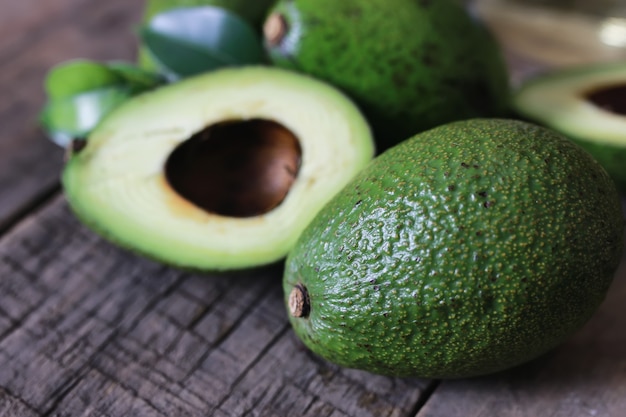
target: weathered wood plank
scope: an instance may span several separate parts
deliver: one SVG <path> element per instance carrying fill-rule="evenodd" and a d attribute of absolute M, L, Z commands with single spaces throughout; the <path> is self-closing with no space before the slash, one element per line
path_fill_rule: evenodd
<path fill-rule="evenodd" d="M 561 346 L 539 359 L 510 371 L 482 378 L 443 382 L 418 415 L 418 417 L 444 417 L 455 416 L 478 417 L 494 416 L 503 417 L 581 417 L 585 416 L 622 417 L 626 415 L 626 327 L 623 322 L 626 315 L 626 254 L 604 303 L 587 325 Z"/>
<path fill-rule="evenodd" d="M 10 394 L 5 390 L 0 388 L 0 417 L 19 416 L 26 417 L 37 416 L 37 414 L 19 399 L 15 397 Z"/>
<path fill-rule="evenodd" d="M 37 37 L 44 36 L 57 26 L 72 21 L 80 20 L 83 15 L 89 14 L 88 9 L 94 4 L 88 0 L 48 0 L 44 2 L 36 0 L 23 0 L 19 1 L 1 0 L 0 5 L 1 12 L 0 17 L 0 56 L 13 50 L 22 49 Z"/>
<path fill-rule="evenodd" d="M 282 303 L 279 269 L 270 269 L 235 278 L 189 274 L 161 266 L 113 247 L 79 225 L 68 211 L 61 197 L 48 207 L 24 221 L 0 241 L 0 416 L 206 416 L 404 416 L 413 415 L 429 381 L 387 378 L 333 366 L 307 352 L 290 331 Z M 0 5 L 0 67 L 0 87 L 6 96 L 0 105 L 0 231 L 57 186 L 63 152 L 50 144 L 36 128 L 36 115 L 44 100 L 41 83 L 48 68 L 64 60 L 79 57 L 102 59 L 132 58 L 136 44 L 129 27 L 138 20 L 142 2 L 71 0 L 50 0 L 45 3 L 25 0 Z M 621 300 L 626 299 L 626 271 L 623 267 L 606 303 L 588 326 L 560 348 L 525 367 L 490 377 L 442 383 L 417 416 L 564 416 L 593 415 L 622 416 L 626 405 L 626 337 L 620 320 L 626 312 Z M 19 27 L 24 36 L 14 36 Z"/>
<path fill-rule="evenodd" d="M 35 415 L 77 415 L 114 416 L 199 416 L 203 415 L 242 416 L 302 415 L 307 416 L 408 416 L 420 397 L 425 381 L 388 378 L 337 367 L 311 355 L 291 333 L 284 309 L 280 279 L 281 267 L 277 266 L 232 277 L 191 274 L 168 268 L 121 250 L 100 239 L 78 223 L 60 196 L 48 207 L 22 222 L 0 241 L 0 324 L 0 388 L 11 394 L 12 401 Z M 18 416 L 12 411 L 6 411 L 7 416 Z"/>
<path fill-rule="evenodd" d="M 50 0 L 44 3 L 33 0 L 24 0 L 19 2 L 7 0 L 1 0 L 0 7 L 2 11 L 0 15 L 0 55 L 10 48 L 15 48 L 19 47 L 19 42 L 24 42 L 24 35 L 32 36 L 32 33 L 38 29 L 44 28 L 53 21 L 58 21 L 63 11 L 73 8 L 83 0 Z"/>
<path fill-rule="evenodd" d="M 142 3 L 117 0 L 96 3 L 84 0 L 57 0 L 43 5 L 29 0 L 2 5 L 2 31 L 12 32 L 6 36 L 0 36 L 3 42 L 0 46 L 0 89 L 3 93 L 3 98 L 0 102 L 0 193 L 0 231 L 24 211 L 49 194 L 56 187 L 64 152 L 48 141 L 38 128 L 38 114 L 45 100 L 42 85 L 46 73 L 53 65 L 66 60 L 80 57 L 104 60 L 109 59 L 133 59 L 136 45 L 131 26 L 138 20 Z M 25 31 L 17 35 L 18 28 Z"/>

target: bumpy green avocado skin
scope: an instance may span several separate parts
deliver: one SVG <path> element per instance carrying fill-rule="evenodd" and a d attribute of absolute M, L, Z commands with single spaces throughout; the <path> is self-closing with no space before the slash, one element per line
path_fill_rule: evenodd
<path fill-rule="evenodd" d="M 601 166 L 578 146 L 550 130 L 522 122 L 496 119 L 476 119 L 453 123 L 425 132 L 381 154 L 321 211 L 305 231 L 287 260 L 283 284 L 287 299 L 297 284 L 307 289 L 310 311 L 307 317 L 289 317 L 296 333 L 312 351 L 334 363 L 381 374 L 438 378 L 467 377 L 494 372 L 523 363 L 553 348 L 589 319 L 604 298 L 620 259 L 624 224 L 618 195 L 613 183 Z"/>
<path fill-rule="evenodd" d="M 618 189 L 621 193 L 626 193 L 626 146 L 621 146 L 597 142 L 593 142 L 588 139 L 583 139 L 570 135 L 569 138 L 576 143 L 588 151 L 610 174 L 615 182 Z"/>
<path fill-rule="evenodd" d="M 145 7 L 143 19 L 145 24 L 153 17 L 158 14 L 177 7 L 215 6 L 221 7 L 234 13 L 241 17 L 259 31 L 268 11 L 277 0 L 176 0 L 147 0 Z M 154 70 L 157 69 L 155 63 L 144 48 L 140 48 L 138 58 L 140 65 L 145 68 Z"/>
<path fill-rule="evenodd" d="M 358 103 L 372 125 L 381 150 L 418 133 L 446 122 L 473 117 L 501 116 L 507 114 L 509 106 L 509 93 L 506 69 L 496 42 L 480 23 L 472 19 L 457 1 L 434 0 L 282 0 L 270 11 L 270 16 L 277 14 L 284 16 L 288 29 L 279 44 L 266 41 L 269 57 L 275 65 L 307 73 L 327 81 L 342 89 Z"/>

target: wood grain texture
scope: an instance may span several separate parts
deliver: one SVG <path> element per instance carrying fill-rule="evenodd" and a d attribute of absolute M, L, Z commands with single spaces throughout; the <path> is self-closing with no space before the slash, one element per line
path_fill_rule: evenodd
<path fill-rule="evenodd" d="M 0 89 L 3 93 L 0 108 L 0 229 L 4 229 L 23 213 L 56 188 L 64 151 L 49 142 L 38 126 L 38 115 L 45 101 L 43 83 L 46 72 L 54 65 L 66 60 L 83 57 L 100 60 L 117 59 L 132 59 L 135 53 L 136 43 L 131 27 L 139 18 L 142 2 L 115 0 L 96 2 L 85 0 L 49 0 L 45 2 L 0 0 Z"/>
<path fill-rule="evenodd" d="M 97 416 L 260 416 L 349 417 L 353 416 L 486 417 L 598 416 L 621 417 L 626 415 L 626 302 L 626 266 L 622 267 L 605 303 L 587 326 L 555 351 L 525 366 L 489 377 L 445 382 L 389 378 L 334 366 L 314 356 L 297 341 L 286 320 L 280 285 L 280 266 L 228 277 L 194 274 L 171 269 L 114 247 L 80 225 L 68 209 L 62 196 L 56 195 L 63 151 L 50 144 L 37 127 L 36 116 L 44 101 L 42 82 L 47 69 L 58 62 L 79 57 L 98 59 L 132 59 L 136 43 L 130 27 L 138 21 L 143 2 L 120 0 L 97 2 L 90 0 L 0 0 L 0 87 L 4 94 L 0 104 L 0 232 L 12 228 L 0 237 L 0 417 Z M 507 55 L 516 82 L 538 69 Z M 36 204 L 49 196 L 53 200 L 35 211 Z"/>
<path fill-rule="evenodd" d="M 134 256 L 101 240 L 78 224 L 60 196 L 52 205 L 24 221 L 0 242 L 0 392 L 11 400 L 6 416 L 18 416 L 24 409 L 33 415 L 154 416 L 282 416 L 286 415 L 319 416 L 411 416 L 426 381 L 388 378 L 337 367 L 311 355 L 296 339 L 288 324 L 282 298 L 280 266 L 233 276 L 197 275 L 174 270 Z"/>

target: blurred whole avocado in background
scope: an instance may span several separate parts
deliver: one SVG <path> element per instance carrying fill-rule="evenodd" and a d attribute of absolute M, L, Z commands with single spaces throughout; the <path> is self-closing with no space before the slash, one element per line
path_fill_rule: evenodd
<path fill-rule="evenodd" d="M 481 22 L 471 16 L 461 2 L 453 0 L 341 0 L 279 0 L 270 13 L 264 28 L 265 46 L 274 65 L 310 74 L 337 86 L 355 100 L 372 125 L 380 151 L 421 131 L 455 120 L 477 117 L 508 115 L 509 107 L 508 73 L 498 44 Z"/>

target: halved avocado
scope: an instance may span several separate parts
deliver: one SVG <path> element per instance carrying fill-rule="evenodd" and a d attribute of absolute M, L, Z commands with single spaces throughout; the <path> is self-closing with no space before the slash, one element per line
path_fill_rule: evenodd
<path fill-rule="evenodd" d="M 196 270 L 234 270 L 270 264 L 284 257 L 305 227 L 324 204 L 370 161 L 375 152 L 370 127 L 354 104 L 335 88 L 310 77 L 270 67 L 240 67 L 203 74 L 134 98 L 117 109 L 92 133 L 83 146 L 76 147 L 64 169 L 62 180 L 69 204 L 79 218 L 94 230 L 119 245 L 165 263 Z"/>
<path fill-rule="evenodd" d="M 612 177 L 622 192 L 626 192 L 626 62 L 617 62 L 591 65 L 561 70 L 535 77 L 523 84 L 515 94 L 514 105 L 518 113 L 525 118 L 544 125 L 562 133 L 584 148 L 598 160 Z"/>

